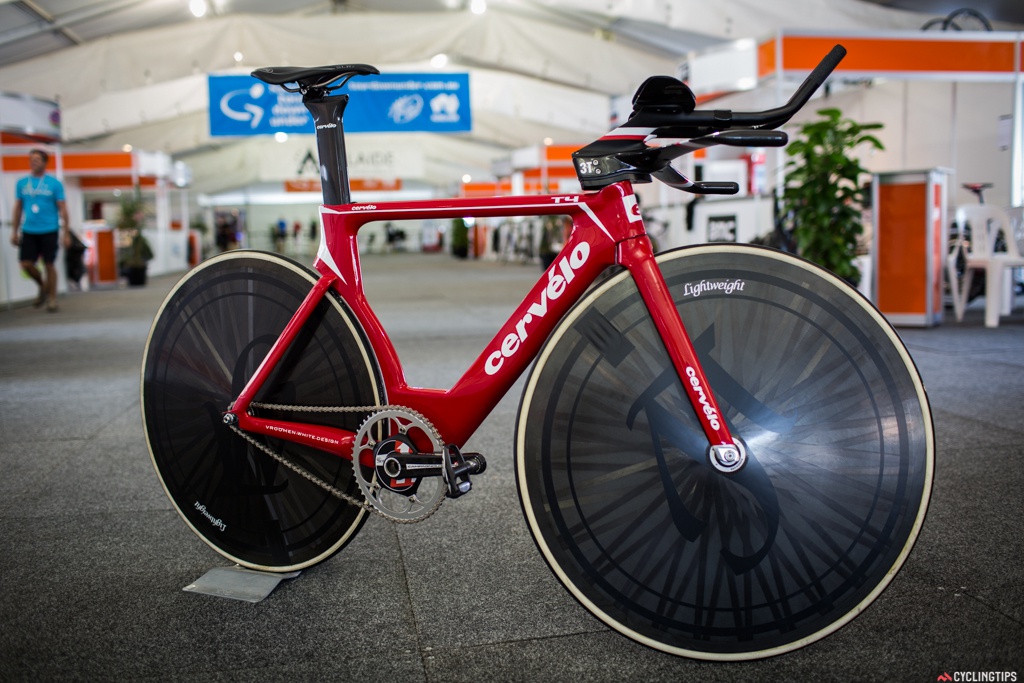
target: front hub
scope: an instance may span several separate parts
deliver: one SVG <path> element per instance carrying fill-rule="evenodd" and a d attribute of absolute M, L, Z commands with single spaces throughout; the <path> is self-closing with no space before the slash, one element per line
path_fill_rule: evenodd
<path fill-rule="evenodd" d="M 724 473 L 734 473 L 740 470 L 746 462 L 747 456 L 745 449 L 740 441 L 738 441 L 733 444 L 711 446 L 709 450 L 708 457 L 710 464 L 717 470 Z"/>

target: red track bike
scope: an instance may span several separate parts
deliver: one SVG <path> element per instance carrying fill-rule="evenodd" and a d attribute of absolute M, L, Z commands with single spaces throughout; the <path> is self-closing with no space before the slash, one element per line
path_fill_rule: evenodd
<path fill-rule="evenodd" d="M 921 528 L 931 489 L 935 451 L 931 415 L 922 382 L 898 335 L 868 301 L 830 273 L 788 254 L 753 246 L 713 244 L 653 254 L 631 185 L 654 179 L 690 192 L 731 193 L 735 184 L 692 182 L 670 166 L 675 157 L 709 145 L 782 146 L 787 136 L 778 130 L 809 98 L 846 52 L 837 45 L 782 108 L 754 113 L 698 110 L 689 88 L 672 77 L 652 77 L 638 89 L 629 121 L 573 154 L 583 191 L 577 194 L 352 204 L 348 187 L 342 119 L 347 95 L 331 94 L 350 77 L 377 72 L 367 65 L 260 69 L 253 76 L 300 92 L 315 120 L 324 185 L 321 242 L 313 270 L 274 253 L 226 252 L 194 268 L 170 292 L 156 316 L 145 351 L 141 389 L 144 426 L 154 465 L 169 498 L 191 529 L 213 549 L 245 567 L 284 573 L 322 562 L 347 544 L 372 513 L 403 523 L 425 519 L 447 498 L 464 496 L 485 464 L 483 455 L 462 452 L 467 440 L 520 375 L 529 370 L 515 432 L 515 471 L 524 515 L 544 559 L 571 594 L 604 623 L 635 640 L 670 653 L 705 659 L 749 659 L 786 652 L 830 634 L 863 610 L 887 585 L 904 562 Z M 554 215 L 571 217 L 572 229 L 563 251 L 451 389 L 419 388 L 407 384 L 396 350 L 363 293 L 356 235 L 369 222 L 424 218 Z"/>

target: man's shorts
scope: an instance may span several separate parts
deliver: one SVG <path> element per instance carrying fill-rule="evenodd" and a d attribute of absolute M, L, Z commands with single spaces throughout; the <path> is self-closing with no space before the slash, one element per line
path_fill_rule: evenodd
<path fill-rule="evenodd" d="M 19 261 L 35 263 L 41 257 L 45 264 L 54 264 L 57 255 L 59 238 L 59 231 L 44 233 L 21 233 L 21 240 L 19 254 Z"/>

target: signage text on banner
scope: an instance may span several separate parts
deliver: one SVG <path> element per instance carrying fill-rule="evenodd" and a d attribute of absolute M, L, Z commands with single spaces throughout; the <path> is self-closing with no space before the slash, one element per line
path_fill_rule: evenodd
<path fill-rule="evenodd" d="M 468 73 L 396 74 L 392 73 L 356 78 L 347 83 L 344 90 L 352 94 L 344 114 L 345 132 L 469 132 L 472 128 Z M 210 136 L 239 136 L 270 135 L 277 132 L 310 134 L 314 133 L 312 120 L 302 103 L 300 93 L 290 93 L 277 86 L 269 86 L 247 75 L 212 75 L 208 77 Z"/>

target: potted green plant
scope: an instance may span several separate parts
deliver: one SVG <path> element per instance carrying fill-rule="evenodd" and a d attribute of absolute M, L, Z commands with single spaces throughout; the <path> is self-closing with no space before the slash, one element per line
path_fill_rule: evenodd
<path fill-rule="evenodd" d="M 820 119 L 802 124 L 796 137 L 787 147 L 786 181 L 782 199 L 782 212 L 799 255 L 820 265 L 856 286 L 861 278 L 854 261 L 857 255 L 858 241 L 863 231 L 862 214 L 865 198 L 861 176 L 869 173 L 851 152 L 862 144 L 878 150 L 884 149 L 883 143 L 867 132 L 883 128 L 881 123 L 861 124 L 844 117 L 839 109 L 827 108 L 817 111 Z"/>
<path fill-rule="evenodd" d="M 469 251 L 469 232 L 468 227 L 464 219 L 457 218 L 452 221 L 451 232 L 451 250 L 453 255 L 458 258 L 464 259 L 468 257 Z"/>
<path fill-rule="evenodd" d="M 148 263 L 153 257 L 153 252 L 148 242 L 140 231 L 136 231 L 129 244 L 124 261 L 124 266 L 129 286 L 141 286 L 146 284 L 147 279 Z"/>
<path fill-rule="evenodd" d="M 122 196 L 117 227 L 121 235 L 121 243 L 126 245 L 121 248 L 120 267 L 131 286 L 146 285 L 148 265 L 154 254 L 150 245 L 142 233 L 146 212 L 146 207 L 138 187 L 133 192 Z"/>
<path fill-rule="evenodd" d="M 564 244 L 565 233 L 561 216 L 546 216 L 542 221 L 540 244 L 538 248 L 542 269 L 546 270 L 554 261 Z"/>

